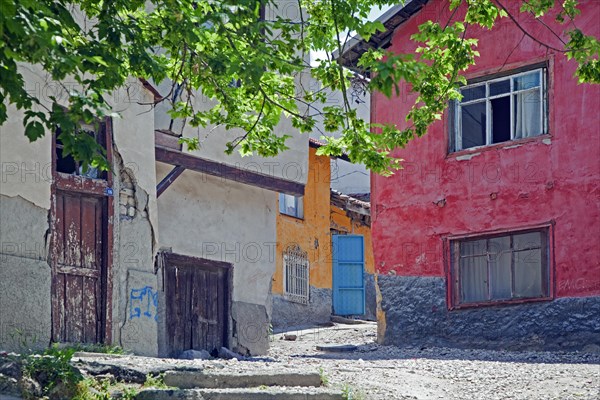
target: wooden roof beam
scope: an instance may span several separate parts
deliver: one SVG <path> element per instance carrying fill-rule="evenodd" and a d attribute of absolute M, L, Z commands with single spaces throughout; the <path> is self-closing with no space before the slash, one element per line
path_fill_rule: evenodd
<path fill-rule="evenodd" d="M 157 186 L 156 190 L 157 194 L 157 199 L 185 170 L 185 168 L 179 165 L 177 165 L 165 176 Z"/>
<path fill-rule="evenodd" d="M 304 185 L 300 183 L 283 179 L 278 177 L 255 172 L 206 159 L 187 153 L 177 150 L 156 145 L 155 148 L 155 155 L 156 161 L 158 161 L 202 173 L 258 187 L 265 189 L 297 196 L 304 196 Z"/>

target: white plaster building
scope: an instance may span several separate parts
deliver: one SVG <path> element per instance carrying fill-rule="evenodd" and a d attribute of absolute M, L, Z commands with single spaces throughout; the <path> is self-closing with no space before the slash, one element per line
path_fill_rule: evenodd
<path fill-rule="evenodd" d="M 83 176 L 73 161 L 63 157 L 53 131 L 31 144 L 24 135 L 21 112 L 9 108 L 9 120 L 0 127 L 0 160 L 2 167 L 0 186 L 0 349 L 21 350 L 22 346 L 43 347 L 53 342 L 113 343 L 142 355 L 176 356 L 181 351 L 192 347 L 216 351 L 221 345 L 245 354 L 263 354 L 267 349 L 271 309 L 270 286 L 275 264 L 277 198 L 279 191 L 302 196 L 307 173 L 308 135 L 296 135 L 287 143 L 292 149 L 275 158 L 225 156 L 225 142 L 239 135 L 216 130 L 202 139 L 200 151 L 179 151 L 171 122 L 164 107 L 151 108 L 137 104 L 151 102 L 160 89 L 131 80 L 128 97 L 125 89 L 112 96 L 111 102 L 122 118 L 103 121 L 94 134 L 99 141 L 105 143 L 112 170 L 95 178 Z M 27 89 L 40 90 L 42 98 L 58 87 L 47 83 L 46 75 L 38 68 L 24 66 Z M 198 134 L 185 127 L 183 135 Z"/>

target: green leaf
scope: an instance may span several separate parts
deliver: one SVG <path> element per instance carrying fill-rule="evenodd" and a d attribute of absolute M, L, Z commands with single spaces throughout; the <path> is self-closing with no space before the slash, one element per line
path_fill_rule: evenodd
<path fill-rule="evenodd" d="M 31 142 L 35 141 L 40 138 L 44 136 L 45 131 L 43 125 L 37 121 L 33 121 L 28 123 L 25 127 L 25 134 L 29 140 Z"/>

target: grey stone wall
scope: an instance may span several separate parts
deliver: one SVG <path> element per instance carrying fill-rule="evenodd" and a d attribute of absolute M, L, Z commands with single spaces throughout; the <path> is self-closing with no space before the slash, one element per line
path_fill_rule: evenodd
<path fill-rule="evenodd" d="M 446 287 L 444 278 L 381 276 L 377 278 L 382 298 L 381 307 L 385 314 L 385 326 L 384 335 L 378 339 L 380 343 L 398 345 L 427 345 L 519 350 L 579 350 L 588 344 L 600 344 L 600 297 L 560 298 L 552 301 L 510 305 L 494 306 L 448 311 L 446 304 Z"/>
<path fill-rule="evenodd" d="M 365 290 L 365 313 L 364 318 L 368 320 L 375 321 L 376 319 L 376 292 L 374 275 L 366 273 L 364 274 Z"/>
<path fill-rule="evenodd" d="M 50 343 L 51 331 L 51 273 L 47 258 L 47 250 L 46 235 L 49 228 L 48 219 L 48 211 L 20 197 L 11 197 L 0 195 L 0 350 L 13 351 L 22 351 L 30 348 L 37 349 L 43 348 Z"/>
<path fill-rule="evenodd" d="M 232 334 L 232 343 L 230 343 L 230 348 L 243 355 L 263 355 L 267 353 L 269 346 L 269 321 L 266 306 L 238 301 L 233 301 L 231 306 Z"/>
<path fill-rule="evenodd" d="M 312 326 L 330 321 L 332 310 L 332 293 L 331 289 L 316 288 L 311 286 L 310 289 L 309 304 L 306 305 L 288 301 L 281 295 L 273 295 L 272 327 L 276 331 L 281 331 L 298 328 Z"/>

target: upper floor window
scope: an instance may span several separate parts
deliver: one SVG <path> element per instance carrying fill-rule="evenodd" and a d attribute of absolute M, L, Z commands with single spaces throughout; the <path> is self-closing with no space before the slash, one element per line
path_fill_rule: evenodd
<path fill-rule="evenodd" d="M 299 218 L 303 218 L 303 197 L 298 197 L 291 195 L 280 193 L 279 196 L 279 207 L 280 213 L 288 215 L 294 217 Z"/>
<path fill-rule="evenodd" d="M 451 139 L 451 151 L 455 151 L 541 135 L 546 133 L 546 68 L 540 68 L 497 78 L 489 79 L 468 85 L 461 88 L 462 100 L 454 104 L 454 118 Z"/>
<path fill-rule="evenodd" d="M 539 229 L 538 230 L 515 232 L 508 234 L 471 238 L 451 241 L 452 265 L 451 269 L 453 282 L 451 286 L 453 293 L 452 299 L 455 306 L 486 303 L 502 302 L 527 299 L 547 298 L 549 294 L 549 270 L 548 229 Z"/>
<path fill-rule="evenodd" d="M 56 162 L 55 168 L 57 172 L 70 175 L 76 175 L 96 179 L 107 179 L 107 173 L 91 166 L 84 170 L 83 166 L 79 162 L 75 160 L 71 154 L 65 154 L 64 149 L 64 145 L 61 140 L 59 128 L 55 134 L 55 140 Z M 79 134 L 82 135 L 89 135 L 95 141 L 106 151 L 106 133 L 105 124 L 99 123 L 95 125 L 87 124 L 81 124 Z"/>

